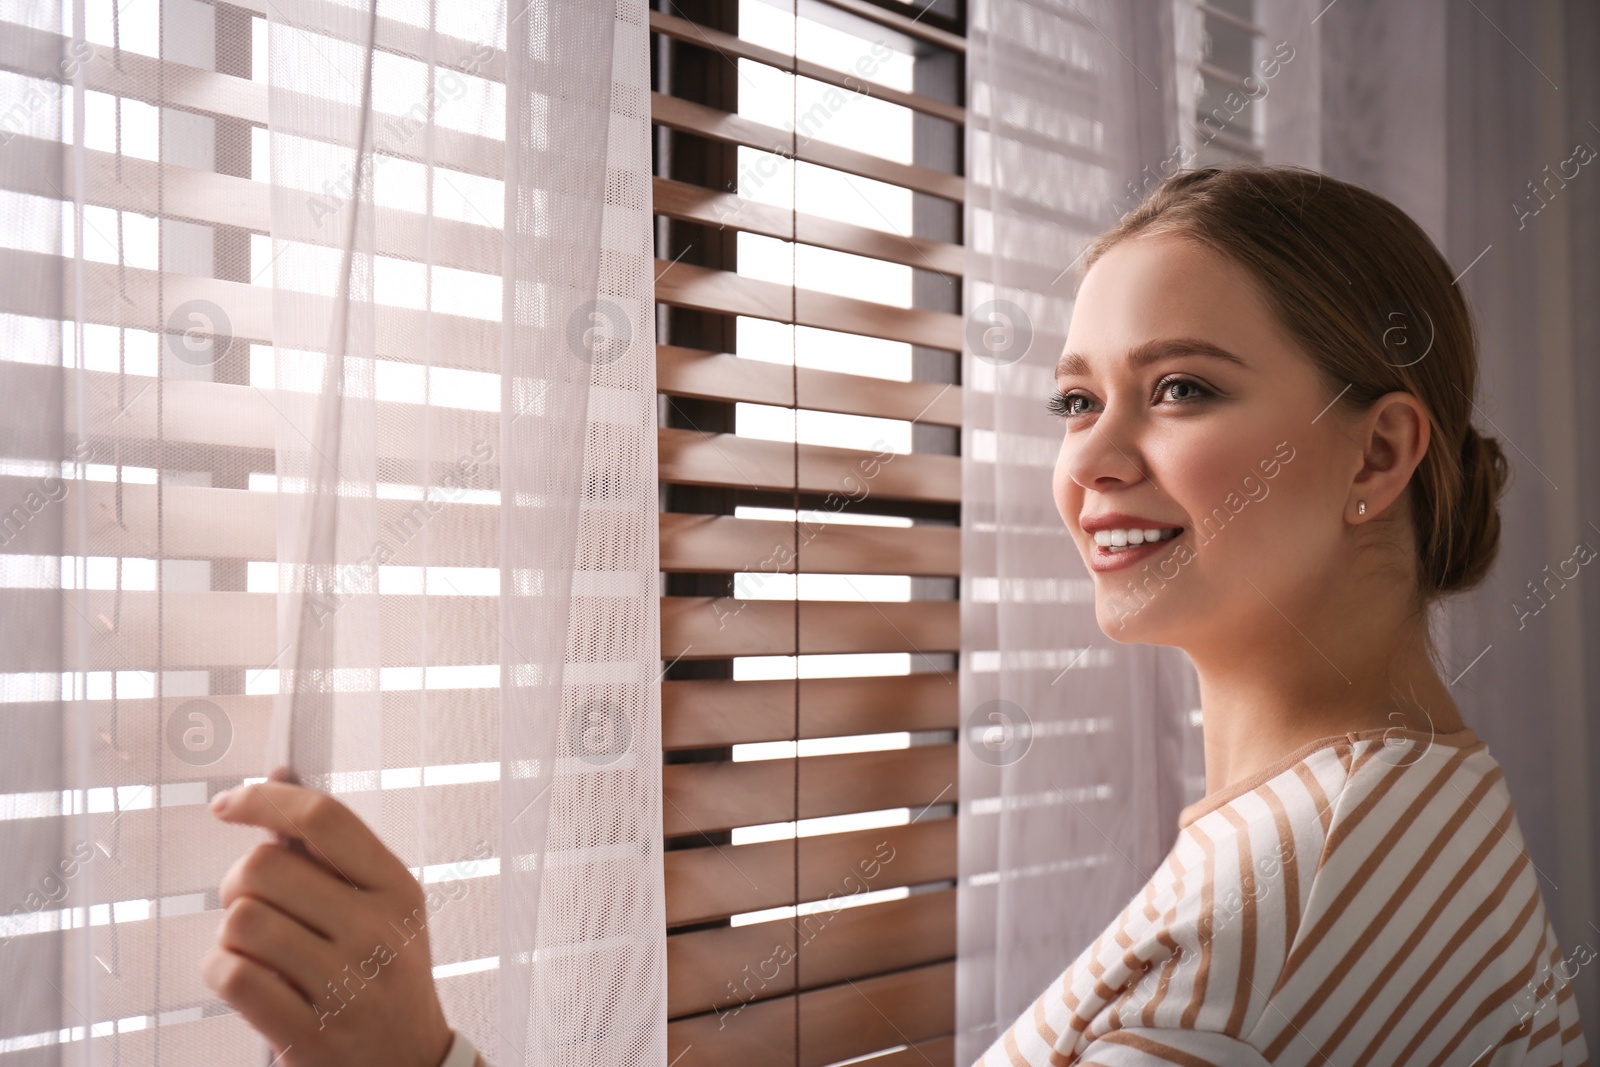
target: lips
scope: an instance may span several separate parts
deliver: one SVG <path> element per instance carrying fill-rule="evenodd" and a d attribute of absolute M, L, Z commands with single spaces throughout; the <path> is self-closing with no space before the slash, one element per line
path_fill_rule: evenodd
<path fill-rule="evenodd" d="M 1113 571 L 1132 566 L 1166 551 L 1186 530 L 1183 526 L 1155 518 L 1124 513 L 1108 513 L 1083 517 L 1079 523 L 1094 543 L 1089 556 L 1089 565 L 1097 572 Z"/>

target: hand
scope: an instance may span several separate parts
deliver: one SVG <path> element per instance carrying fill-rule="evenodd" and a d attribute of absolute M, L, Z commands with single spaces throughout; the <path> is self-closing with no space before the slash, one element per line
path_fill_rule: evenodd
<path fill-rule="evenodd" d="M 351 810 L 327 794 L 285 782 L 271 781 L 227 791 L 212 800 L 213 811 L 225 822 L 254 825 L 283 836 L 277 841 L 260 843 L 234 864 L 221 882 L 220 897 L 226 912 L 214 946 L 201 961 L 202 980 L 274 1045 L 280 1067 L 439 1067 L 453 1039 L 433 984 L 424 890 L 406 867 Z"/>

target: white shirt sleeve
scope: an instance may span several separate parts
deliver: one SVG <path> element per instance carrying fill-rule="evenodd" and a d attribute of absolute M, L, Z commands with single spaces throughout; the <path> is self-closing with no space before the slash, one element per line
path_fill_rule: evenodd
<path fill-rule="evenodd" d="M 481 1059 L 475 1048 L 460 1031 L 453 1031 L 453 1040 L 447 1055 L 438 1067 L 471 1067 L 481 1063 L 482 1067 L 492 1067 L 486 1059 Z"/>

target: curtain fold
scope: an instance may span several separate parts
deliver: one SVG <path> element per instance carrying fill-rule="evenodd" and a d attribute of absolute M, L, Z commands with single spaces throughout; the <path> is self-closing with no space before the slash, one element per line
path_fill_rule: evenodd
<path fill-rule="evenodd" d="M 282 766 L 354 807 L 427 886 L 436 976 L 449 1020 L 499 1065 L 665 1062 L 665 947 L 661 850 L 655 393 L 647 6 L 640 0 L 459 5 L 278 0 L 254 10 L 180 0 L 115 8 L 52 2 L 0 5 L 0 267 L 10 279 L 0 300 L 0 712 L 0 970 L 0 1063 L 219 1063 L 259 1058 L 262 1042 L 200 983 L 196 965 L 216 934 L 218 880 L 260 835 L 217 824 L 204 805 L 214 793 Z"/>

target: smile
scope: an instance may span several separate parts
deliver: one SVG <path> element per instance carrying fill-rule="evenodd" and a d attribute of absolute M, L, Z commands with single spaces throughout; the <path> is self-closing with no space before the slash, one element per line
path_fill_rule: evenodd
<path fill-rule="evenodd" d="M 1097 572 L 1113 571 L 1132 566 L 1170 549 L 1172 543 L 1185 531 L 1181 528 L 1169 528 L 1155 531 L 1158 535 L 1153 539 L 1147 536 L 1150 531 L 1101 530 L 1094 533 L 1095 544 L 1088 561 L 1091 569 Z M 1136 531 L 1139 535 L 1137 542 L 1127 535 Z M 1116 545 L 1117 535 L 1121 535 L 1122 545 Z"/>

